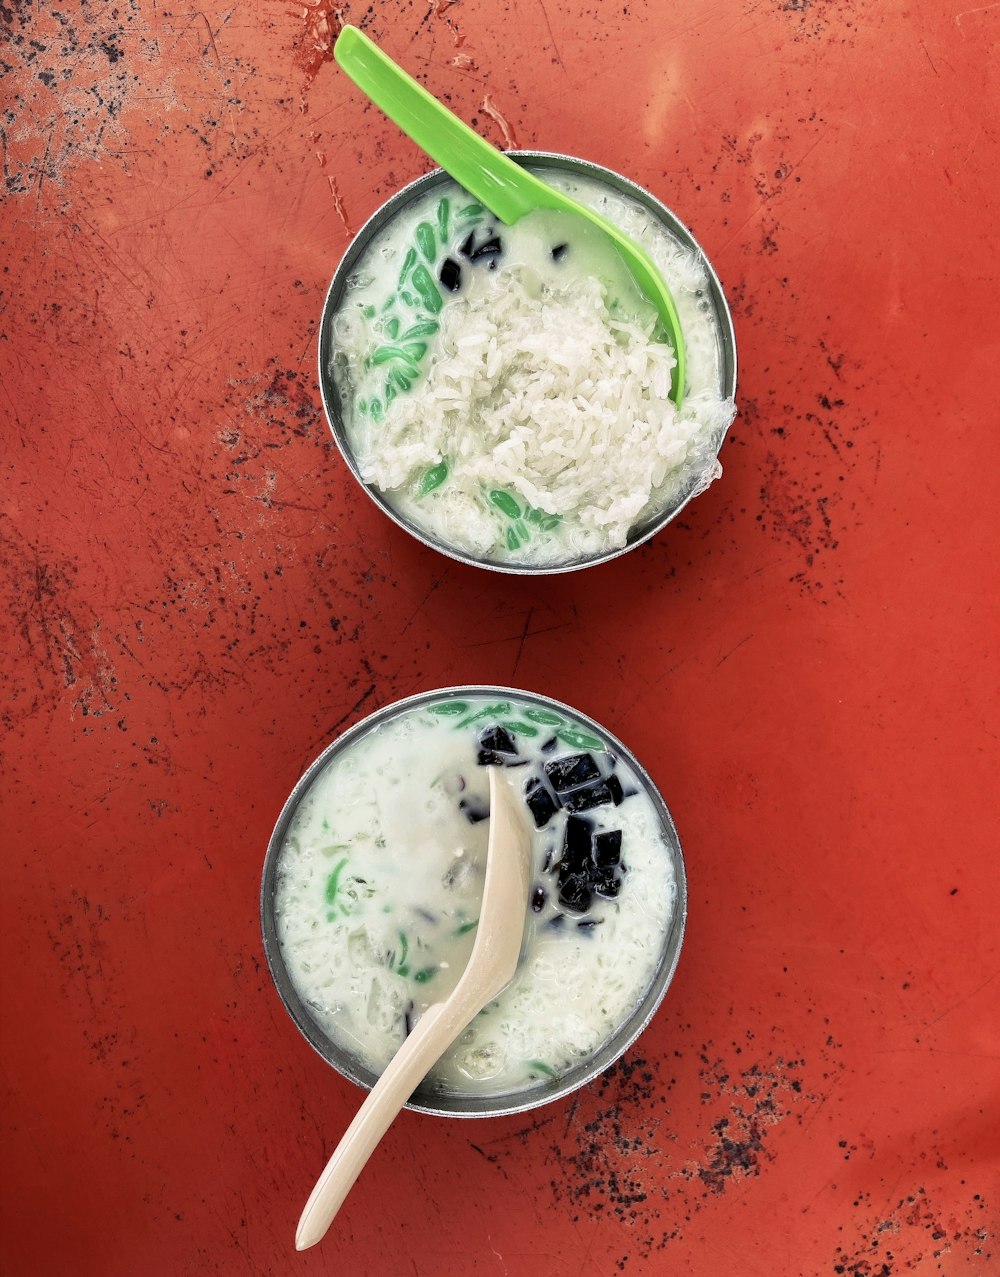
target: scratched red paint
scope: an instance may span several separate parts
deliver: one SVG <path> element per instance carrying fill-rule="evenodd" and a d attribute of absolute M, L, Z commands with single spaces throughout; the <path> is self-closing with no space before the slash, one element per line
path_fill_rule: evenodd
<path fill-rule="evenodd" d="M 586 5 L 582 0 L 264 3 L 175 11 L 149 0 L 3 6 L 2 394 L 3 770 L 3 1071 L 5 1162 L 0 1268 L 14 1277 L 346 1272 L 364 1275 L 662 1273 L 884 1277 L 997 1271 L 998 858 L 987 806 L 996 772 L 995 417 L 996 8 L 774 0 Z M 360 1099 L 307 1049 L 285 1017 L 264 970 L 255 911 L 261 857 L 279 807 L 301 769 L 339 729 L 397 696 L 458 681 L 518 683 L 579 704 L 629 741 L 669 798 L 686 848 L 693 903 L 682 965 L 662 1011 L 623 1062 L 574 1098 L 526 1117 L 470 1124 L 402 1116 L 318 1252 L 293 1254 L 293 1225 L 314 1177 Z M 568 151 L 622 169 L 671 205 L 707 246 L 732 301 L 740 342 L 740 416 L 723 452 L 724 477 L 653 544 L 604 569 L 543 582 L 500 579 L 441 560 L 390 525 L 350 480 L 328 438 L 315 385 L 315 330 L 326 285 L 352 233 L 386 196 L 429 165 L 336 70 L 330 44 L 342 20 L 360 24 L 495 143 Z"/>

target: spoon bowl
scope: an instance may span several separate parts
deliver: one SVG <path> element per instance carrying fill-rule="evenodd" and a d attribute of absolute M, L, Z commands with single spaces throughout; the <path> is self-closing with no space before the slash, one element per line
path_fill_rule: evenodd
<path fill-rule="evenodd" d="M 670 396 L 679 409 L 685 392 L 685 348 L 681 325 L 674 299 L 653 261 L 641 247 L 601 215 L 539 179 L 483 139 L 417 83 L 356 27 L 345 25 L 334 46 L 334 58 L 349 77 L 415 143 L 496 217 L 510 226 L 528 213 L 543 209 L 579 217 L 605 234 L 613 243 L 642 292 L 655 307 L 664 332 L 675 353 Z"/>

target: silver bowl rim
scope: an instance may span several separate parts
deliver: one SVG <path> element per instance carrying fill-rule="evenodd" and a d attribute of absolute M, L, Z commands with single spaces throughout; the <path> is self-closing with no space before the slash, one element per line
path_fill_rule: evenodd
<path fill-rule="evenodd" d="M 451 179 L 444 170 L 437 168 L 410 181 L 375 209 L 354 235 L 334 273 L 324 299 L 317 342 L 318 382 L 327 423 L 335 444 L 352 475 L 369 497 L 394 523 L 429 548 L 468 566 L 513 575 L 536 576 L 561 574 L 591 568 L 612 561 L 650 540 L 672 521 L 704 490 L 696 482 L 679 503 L 652 518 L 648 526 L 620 547 L 581 560 L 547 565 L 518 564 L 483 560 L 429 534 L 404 519 L 374 486 L 364 482 L 343 432 L 338 391 L 324 355 L 331 342 L 331 324 L 347 278 L 372 233 L 404 205 L 436 183 Z M 653 194 L 619 172 L 567 153 L 530 150 L 510 150 L 505 153 L 516 162 L 526 164 L 533 161 L 594 177 L 647 205 L 683 243 L 697 252 L 707 272 L 710 292 L 721 327 L 724 393 L 735 398 L 737 383 L 737 349 L 732 313 L 712 262 L 685 223 Z M 728 433 L 729 426 L 719 437 L 716 457 Z"/>
<path fill-rule="evenodd" d="M 441 1117 L 499 1117 L 521 1113 L 557 1101 L 586 1085 L 614 1064 L 646 1029 L 663 1000 L 675 974 L 686 930 L 688 899 L 686 868 L 680 840 L 670 810 L 646 770 L 622 742 L 594 719 L 571 706 L 546 695 L 507 686 L 475 684 L 432 689 L 391 702 L 363 718 L 334 739 L 319 754 L 300 777 L 283 806 L 269 840 L 262 873 L 260 896 L 260 922 L 264 952 L 273 982 L 287 1014 L 315 1051 L 342 1076 L 366 1090 L 371 1088 L 378 1075 L 336 1054 L 333 1044 L 306 1011 L 294 989 L 283 962 L 274 919 L 274 901 L 278 860 L 287 830 L 302 799 L 330 759 L 380 723 L 423 704 L 476 695 L 517 697 L 542 707 L 558 709 L 593 730 L 632 767 L 658 811 L 675 876 L 676 894 L 671 919 L 666 929 L 660 962 L 635 1012 L 620 1027 L 591 1058 L 554 1081 L 520 1092 L 446 1097 L 417 1088 L 405 1108 Z"/>

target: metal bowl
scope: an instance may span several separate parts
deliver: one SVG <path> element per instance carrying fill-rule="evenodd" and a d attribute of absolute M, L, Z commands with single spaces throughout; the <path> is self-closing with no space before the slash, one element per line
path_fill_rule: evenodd
<path fill-rule="evenodd" d="M 672 916 L 664 934 L 658 964 L 641 1000 L 624 1023 L 588 1058 L 557 1079 L 503 1094 L 442 1093 L 421 1085 L 411 1097 L 406 1107 L 434 1115 L 456 1117 L 491 1117 L 522 1112 L 561 1098 L 590 1082 L 620 1057 L 649 1023 L 671 982 L 679 957 L 687 914 L 687 893 L 685 867 L 679 839 L 669 811 L 645 770 L 623 744 L 590 718 L 571 707 L 541 695 L 501 686 L 462 686 L 431 691 L 397 701 L 362 720 L 329 745 L 300 778 L 282 810 L 270 840 L 264 864 L 260 904 L 264 949 L 275 986 L 291 1018 L 313 1048 L 345 1078 L 368 1090 L 377 1076 L 327 1036 L 310 1014 L 291 981 L 278 940 L 275 915 L 275 901 L 280 854 L 295 813 L 317 777 L 334 756 L 346 750 L 371 730 L 411 708 L 478 695 L 515 698 L 536 707 L 560 712 L 594 734 L 633 770 L 657 810 L 677 886 Z"/>
<path fill-rule="evenodd" d="M 353 239 L 335 273 L 325 299 L 319 334 L 319 382 L 326 416 L 335 441 L 349 469 L 362 487 L 387 516 L 424 544 L 460 562 L 510 574 L 541 575 L 571 571 L 609 561 L 647 541 L 671 521 L 705 485 L 696 475 L 677 495 L 673 503 L 633 527 L 626 546 L 555 564 L 527 564 L 477 557 L 419 527 L 400 514 L 382 492 L 363 481 L 345 429 L 341 397 L 333 372 L 336 349 L 333 321 L 347 289 L 348 282 L 373 238 L 413 201 L 451 180 L 442 170 L 434 170 L 402 188 L 370 217 Z M 599 180 L 615 192 L 631 197 L 644 206 L 675 238 L 698 254 L 707 274 L 709 299 L 718 325 L 719 390 L 724 398 L 735 397 L 737 369 L 735 335 L 730 311 L 718 279 L 709 261 L 688 228 L 659 200 L 626 177 L 594 163 L 563 154 L 527 151 L 509 153 L 512 159 L 544 178 L 547 173 L 558 172 Z M 717 439 L 720 448 L 725 434 Z"/>

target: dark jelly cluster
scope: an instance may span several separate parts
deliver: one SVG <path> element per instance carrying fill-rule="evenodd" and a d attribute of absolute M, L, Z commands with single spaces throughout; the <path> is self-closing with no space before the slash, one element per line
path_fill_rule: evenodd
<path fill-rule="evenodd" d="M 618 895 L 625 868 L 621 860 L 622 836 L 620 829 L 598 830 L 593 819 L 584 814 L 600 806 L 618 806 L 626 796 L 617 774 L 604 775 L 596 758 L 590 753 L 557 754 L 559 740 L 554 737 L 542 744 L 541 751 L 551 755 L 540 768 L 532 768 L 522 785 L 525 802 L 538 829 L 545 829 L 559 812 L 566 816 L 561 848 L 547 856 L 543 871 L 557 876 L 558 903 L 567 911 L 577 914 L 587 913 L 595 896 L 610 899 Z M 480 766 L 526 767 L 528 760 L 521 758 L 514 733 L 501 725 L 485 727 L 479 734 L 477 760 Z M 530 902 L 532 910 L 540 913 L 550 893 L 544 884 L 534 886 Z M 468 820 L 483 819 L 483 813 L 464 809 Z"/>

